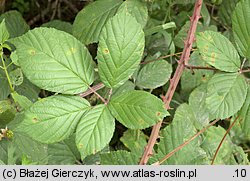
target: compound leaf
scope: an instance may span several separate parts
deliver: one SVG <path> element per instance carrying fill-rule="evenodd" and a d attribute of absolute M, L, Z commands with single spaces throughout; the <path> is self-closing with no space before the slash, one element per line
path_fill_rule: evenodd
<path fill-rule="evenodd" d="M 43 143 L 51 143 L 58 142 L 65 139 L 71 135 L 74 131 L 79 121 L 83 115 L 90 107 L 89 103 L 84 99 L 80 97 L 74 96 L 66 96 L 58 95 L 42 99 L 33 104 L 27 111 L 25 111 L 24 119 L 16 129 L 26 133 L 35 140 L 39 141 Z"/>
<path fill-rule="evenodd" d="M 50 91 L 68 94 L 76 94 L 85 91 L 93 81 L 94 77 L 94 70 L 92 58 L 85 46 L 83 45 L 71 35 L 61 31 L 51 28 L 43 28 L 45 27 L 32 30 L 20 37 L 16 38 L 11 41 L 16 47 L 19 63 L 26 77 L 33 83 L 39 87 Z"/>
<path fill-rule="evenodd" d="M 112 138 L 115 127 L 115 122 L 114 118 L 111 114 L 106 105 L 98 105 L 86 113 L 81 119 L 77 127 L 76 132 L 76 143 L 77 147 L 80 152 L 82 158 L 86 157 L 87 155 L 94 154 L 99 151 L 103 149 L 109 142 Z"/>
<path fill-rule="evenodd" d="M 160 99 L 149 93 L 144 91 L 140 91 L 132 90 L 134 91 L 129 91 L 121 94 L 112 98 L 109 104 L 109 108 L 116 119 L 128 128 L 135 129 L 143 129 L 151 126 L 162 120 L 166 115 L 169 115 L 164 106 L 163 102 Z"/>
<path fill-rule="evenodd" d="M 206 106 L 210 112 L 210 114 L 216 116 L 214 117 L 222 119 L 227 118 L 233 115 L 238 111 L 239 111 L 243 104 L 245 100 L 247 93 L 247 84 L 243 76 L 238 73 L 217 73 L 212 77 L 208 83 L 207 91 Z"/>
<path fill-rule="evenodd" d="M 99 73 L 101 79 L 104 84 L 108 87 L 112 88 L 116 88 L 122 85 L 136 70 L 141 60 L 143 52 L 145 42 L 144 35 L 141 25 L 137 22 L 135 18 L 131 16 L 128 12 L 122 11 L 108 21 L 101 32 L 98 50 L 97 56 Z"/>

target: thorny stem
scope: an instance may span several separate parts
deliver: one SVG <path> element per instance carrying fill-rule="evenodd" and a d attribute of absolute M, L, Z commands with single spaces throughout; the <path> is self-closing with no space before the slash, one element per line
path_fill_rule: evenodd
<path fill-rule="evenodd" d="M 1 49 L 0 56 L 0 60 L 1 60 L 3 65 L 3 69 L 6 75 L 7 80 L 10 88 L 11 92 L 14 92 L 14 88 L 13 87 L 8 73 L 7 68 L 5 64 L 5 62 L 3 56 L 3 52 Z"/>
<path fill-rule="evenodd" d="M 177 68 L 173 77 L 170 81 L 170 85 L 166 95 L 163 98 L 166 110 L 170 108 L 170 103 L 172 99 L 174 93 L 178 84 L 182 74 L 185 68 L 185 63 L 187 66 L 188 59 L 189 61 L 190 54 L 192 47 L 192 45 L 195 39 L 195 34 L 197 26 L 197 24 L 200 18 L 201 7 L 203 2 L 203 0 L 196 0 L 196 1 L 193 14 L 191 18 L 191 23 L 190 27 L 185 44 L 184 49 L 182 54 Z M 152 130 L 149 141 L 145 148 L 144 152 L 139 164 L 143 165 L 147 164 L 149 158 L 153 153 L 153 148 L 159 135 L 159 132 L 161 127 L 162 121 L 161 121 L 155 125 Z"/>
<path fill-rule="evenodd" d="M 222 144 L 226 138 L 226 137 L 233 127 L 239 118 L 239 116 L 237 116 L 228 129 L 224 135 L 220 143 L 217 148 L 211 163 L 211 165 L 213 165 L 217 155 L 222 145 Z"/>
<path fill-rule="evenodd" d="M 220 119 L 218 119 L 216 120 L 211 123 L 206 127 L 201 130 L 193 136 L 188 140 L 183 143 L 176 148 L 165 156 L 164 158 L 159 161 L 154 163 L 153 165 L 159 165 L 166 161 L 169 158 L 184 147 L 185 146 L 195 139 L 196 138 L 203 133 L 212 126 L 217 123 Z"/>

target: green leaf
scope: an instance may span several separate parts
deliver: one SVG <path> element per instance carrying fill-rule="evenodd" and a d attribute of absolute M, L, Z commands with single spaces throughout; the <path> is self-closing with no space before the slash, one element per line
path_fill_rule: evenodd
<path fill-rule="evenodd" d="M 14 142 L 10 142 L 8 145 L 8 147 L 7 158 L 8 158 L 7 161 L 8 159 L 7 164 L 10 165 L 15 165 L 17 162 L 18 158 L 18 154 L 16 146 L 12 143 Z"/>
<path fill-rule="evenodd" d="M 224 36 L 217 32 L 208 31 L 200 33 L 199 33 L 197 37 L 197 46 L 201 54 L 203 59 L 210 65 L 211 65 L 220 70 L 228 72 L 237 72 L 240 68 L 241 61 L 237 51 L 234 47 L 232 43 Z"/>
<path fill-rule="evenodd" d="M 219 7 L 218 16 L 224 25 L 226 25 L 230 27 L 231 27 L 232 21 L 232 13 L 235 9 L 236 5 L 239 1 L 240 0 L 224 0 L 220 6 Z"/>
<path fill-rule="evenodd" d="M 9 86 L 8 81 L 5 74 L 3 70 L 0 69 L 0 86 L 1 84 L 0 89 L 0 101 L 6 99 L 10 93 L 10 89 Z"/>
<path fill-rule="evenodd" d="M 136 81 L 136 85 L 139 87 L 147 89 L 154 89 L 163 85 L 167 83 L 172 73 L 172 65 L 167 62 L 168 61 L 162 60 L 158 60 L 147 64 L 144 66 L 143 66 L 138 75 Z"/>
<path fill-rule="evenodd" d="M 201 146 L 207 153 L 208 156 L 211 161 L 213 157 L 217 148 L 218 148 L 220 142 L 226 132 L 222 127 L 210 127 L 205 133 L 205 137 L 203 142 Z M 234 164 L 236 163 L 232 163 L 233 151 L 233 144 L 231 141 L 229 136 L 227 136 L 225 140 L 221 146 L 215 161 L 214 164 L 222 165 L 229 164 Z"/>
<path fill-rule="evenodd" d="M 233 14 L 232 21 L 234 36 L 234 38 L 239 48 L 241 55 L 242 55 L 249 58 L 250 56 L 250 52 L 249 54 L 250 48 L 250 26 L 248 21 L 250 18 L 250 1 L 248 0 L 241 0 L 237 5 Z"/>
<path fill-rule="evenodd" d="M 248 159 L 248 154 L 246 153 L 245 152 L 242 147 L 235 145 L 234 146 L 234 151 L 233 149 L 234 153 L 233 152 L 234 156 L 235 157 L 233 157 L 239 165 L 249 165 L 250 163 L 250 161 Z"/>
<path fill-rule="evenodd" d="M 54 28 L 58 30 L 60 30 L 66 32 L 70 34 L 72 34 L 72 31 L 73 27 L 71 23 L 65 21 L 57 20 L 54 20 L 50 21 L 41 25 L 41 27 L 49 27 Z"/>
<path fill-rule="evenodd" d="M 26 133 L 32 138 L 43 143 L 53 143 L 58 142 L 65 139 L 71 135 L 74 131 L 79 121 L 83 115 L 90 107 L 89 103 L 84 99 L 80 97 L 74 96 L 66 96 L 58 95 L 42 99 L 33 104 L 26 112 L 25 110 L 25 116 L 24 120 L 16 129 Z"/>
<path fill-rule="evenodd" d="M 23 78 L 24 80 L 23 76 L 22 71 L 20 68 L 16 68 L 16 69 L 9 72 L 9 76 L 12 84 L 13 85 L 17 86 L 22 84 L 23 82 Z"/>
<path fill-rule="evenodd" d="M 8 162 L 8 143 L 10 143 L 6 140 L 1 140 L 0 143 L 0 159 L 3 163 L 7 164 Z"/>
<path fill-rule="evenodd" d="M 210 12 L 209 12 L 207 7 L 205 3 L 203 1 L 201 11 L 201 15 L 203 19 L 203 23 L 205 26 L 209 26 L 210 24 L 211 19 L 210 14 Z"/>
<path fill-rule="evenodd" d="M 166 23 L 162 25 L 158 25 L 151 28 L 145 30 L 144 33 L 145 31 L 145 36 L 147 36 L 163 31 L 161 30 L 166 30 L 172 28 L 176 28 L 176 24 L 173 22 L 168 22 L 170 23 Z"/>
<path fill-rule="evenodd" d="M 146 37 L 146 46 L 147 50 L 146 50 L 149 55 L 153 55 L 154 59 L 156 59 L 160 57 L 158 56 L 164 55 L 168 52 L 173 53 L 175 53 L 175 47 L 172 39 L 172 35 L 169 33 L 165 31 L 159 31 L 161 32 Z M 149 57 L 150 56 L 146 57 L 149 58 Z M 171 61 L 171 58 L 170 59 Z"/>
<path fill-rule="evenodd" d="M 21 132 L 14 132 L 13 144 L 14 144 L 17 150 L 17 154 L 19 158 L 20 158 L 24 156 L 29 160 L 36 164 L 43 165 L 47 164 L 48 161 L 47 146 L 48 145 L 40 143 L 32 139 L 27 135 Z"/>
<path fill-rule="evenodd" d="M 174 40 L 175 45 L 179 47 L 180 48 L 184 48 L 184 42 L 186 39 L 187 33 L 190 27 L 190 21 L 187 21 L 184 26 L 183 25 L 181 29 L 175 37 Z M 198 32 L 202 32 L 206 30 L 216 31 L 217 30 L 216 26 L 208 26 L 210 27 L 204 26 L 199 22 L 197 26 L 196 35 Z M 196 45 L 195 41 L 193 44 L 193 47 L 197 46 Z"/>
<path fill-rule="evenodd" d="M 141 24 L 143 29 L 147 23 L 148 17 L 148 12 L 147 5 L 146 3 L 139 0 L 127 0 L 125 1 L 124 1 L 118 10 L 118 13 L 125 10 L 131 14 L 132 16 L 136 18 L 137 22 Z"/>
<path fill-rule="evenodd" d="M 185 69 L 181 77 L 181 95 L 186 98 L 194 89 L 200 85 L 208 82 L 213 75 L 214 74 L 213 71 L 209 70 L 205 70 L 193 69 L 194 70 Z M 200 52 L 196 51 L 194 52 L 193 52 L 188 63 L 190 65 L 195 66 L 199 66 L 206 67 L 207 65 L 199 54 L 199 53 Z"/>
<path fill-rule="evenodd" d="M 121 123 L 128 128 L 133 129 L 143 129 L 151 126 L 162 120 L 165 116 L 169 115 L 169 114 L 164 107 L 163 103 L 160 99 L 153 95 L 147 92 L 143 91 L 139 91 L 133 90 L 135 91 L 129 91 L 117 96 L 112 98 L 109 104 L 109 108 L 114 117 Z"/>
<path fill-rule="evenodd" d="M 100 155 L 104 153 L 110 152 L 109 145 L 106 146 L 106 147 L 99 152 L 95 153 L 97 154 L 91 155 L 90 155 L 84 158 L 84 160 L 82 160 L 83 164 L 86 165 L 100 165 Z"/>
<path fill-rule="evenodd" d="M 172 123 L 161 131 L 160 135 L 161 139 L 159 143 L 157 153 L 154 157 L 161 159 L 167 154 L 176 148 L 196 134 L 197 132 L 193 124 L 193 120 L 192 119 L 193 115 L 188 113 L 186 110 L 187 105 L 183 104 L 177 109 Z M 207 157 L 205 152 L 200 146 L 200 137 L 198 137 L 185 146 L 177 152 L 166 161 L 162 164 L 175 165 L 196 165 L 207 164 Z"/>
<path fill-rule="evenodd" d="M 145 42 L 144 38 L 144 34 L 140 24 L 137 23 L 134 17 L 124 11 L 122 11 L 108 21 L 103 28 L 102 32 L 101 32 L 98 50 L 97 56 L 99 73 L 101 79 L 106 86 L 112 88 L 116 88 L 120 86 L 129 79 L 130 76 L 135 72 L 137 68 L 140 63 L 142 56 Z"/>
<path fill-rule="evenodd" d="M 238 111 L 239 111 L 245 101 L 245 100 L 247 93 L 247 85 L 245 80 L 243 76 L 237 73 L 217 73 L 212 77 L 208 83 L 207 91 L 206 106 L 210 112 L 210 114 L 216 116 L 214 117 L 222 119 L 227 118 L 233 115 Z"/>
<path fill-rule="evenodd" d="M 26 97 L 22 95 L 20 95 L 16 92 L 12 92 L 14 93 L 11 93 L 12 97 L 16 103 L 17 103 L 24 109 L 28 109 L 33 103 Z"/>
<path fill-rule="evenodd" d="M 17 153 L 15 145 L 11 142 L 6 140 L 1 140 L 0 143 L 0 159 L 4 164 L 9 165 L 7 164 L 12 165 L 16 164 L 17 160 L 17 156 L 16 152 Z"/>
<path fill-rule="evenodd" d="M 24 77 L 23 83 L 19 86 L 16 86 L 15 89 L 17 93 L 26 97 L 31 101 L 34 102 L 38 99 L 38 95 L 40 91 L 40 89 L 31 83 L 28 79 Z"/>
<path fill-rule="evenodd" d="M 74 135 L 69 138 L 61 142 L 53 144 L 48 145 L 48 153 L 49 157 L 48 164 L 51 165 L 72 165 L 76 163 L 76 161 L 80 159 L 80 155 L 76 147 L 75 142 L 75 135 Z"/>
<path fill-rule="evenodd" d="M 109 153 L 105 153 L 100 155 L 101 159 L 101 164 L 104 165 L 138 165 L 139 161 L 139 157 L 132 153 L 126 151 L 120 150 L 118 151 L 114 151 Z"/>
<path fill-rule="evenodd" d="M 10 41 L 16 46 L 16 49 L 19 63 L 26 77 L 33 83 L 39 87 L 51 91 L 69 94 L 76 94 L 85 91 L 92 84 L 94 77 L 94 70 L 92 58 L 85 46 L 83 45 L 71 35 L 67 33 L 51 28 L 37 28 L 20 37 L 16 38 Z"/>
<path fill-rule="evenodd" d="M 14 52 L 11 52 L 10 58 L 13 63 L 14 64 L 18 66 L 20 66 L 18 62 L 18 56 L 16 52 L 17 51 L 12 51 Z"/>
<path fill-rule="evenodd" d="M 14 119 L 16 111 L 15 107 L 12 105 L 10 100 L 2 100 L 4 101 L 0 101 L 0 129 L 3 128 L 5 128 L 8 123 Z"/>
<path fill-rule="evenodd" d="M 106 23 L 108 19 L 114 15 L 121 4 L 123 2 L 120 0 L 101 0 L 94 2 L 89 5 L 80 11 L 77 15 L 73 24 L 73 35 L 85 44 L 89 44 L 91 43 L 98 42 L 101 30 Z"/>
<path fill-rule="evenodd" d="M 0 16 L 0 23 L 4 18 L 5 20 L 6 26 L 11 38 L 17 37 L 25 33 L 29 30 L 29 27 L 23 18 L 20 12 L 13 10 L 5 13 Z"/>
<path fill-rule="evenodd" d="M 123 144 L 134 154 L 135 154 L 140 157 L 141 156 L 142 156 L 144 149 L 147 144 L 146 136 L 142 131 L 138 130 L 132 130 L 128 129 L 123 135 L 120 139 Z"/>
<path fill-rule="evenodd" d="M 108 144 L 111 139 L 112 138 L 115 127 L 115 120 L 105 105 L 98 105 L 92 109 L 83 116 L 80 121 L 77 127 L 76 132 L 76 143 L 77 147 L 80 152 L 82 159 L 88 155 L 93 154 L 101 150 Z"/>
<path fill-rule="evenodd" d="M 7 39 L 8 41 L 9 36 L 9 32 L 8 31 L 5 23 L 5 19 L 3 19 L 3 20 L 0 24 L 0 43 L 3 44 Z"/>
<path fill-rule="evenodd" d="M 198 87 L 190 94 L 189 99 L 189 105 L 191 108 L 194 114 L 195 119 L 197 122 L 199 126 L 200 127 L 195 127 L 201 129 L 202 127 L 207 126 L 210 120 L 212 120 L 212 115 L 211 117 L 205 103 L 207 94 L 207 86 L 205 85 L 203 85 Z"/>
<path fill-rule="evenodd" d="M 237 114 L 238 117 L 239 115 L 239 124 L 236 124 L 234 127 L 240 126 L 241 128 L 241 130 L 244 135 L 244 136 L 248 138 L 249 141 L 250 139 L 250 87 L 248 84 L 248 91 L 246 99 L 244 103 L 244 104 L 241 109 Z"/>
<path fill-rule="evenodd" d="M 126 81 L 124 84 L 117 88 L 113 90 L 112 96 L 115 97 L 113 96 L 119 95 L 125 92 L 130 91 L 135 89 L 135 84 L 130 81 Z"/>

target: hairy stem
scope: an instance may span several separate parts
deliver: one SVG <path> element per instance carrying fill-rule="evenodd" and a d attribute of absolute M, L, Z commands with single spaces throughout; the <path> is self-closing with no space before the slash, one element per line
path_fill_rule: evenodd
<path fill-rule="evenodd" d="M 192 49 L 192 45 L 195 39 L 195 34 L 197 26 L 197 24 L 200 18 L 201 7 L 203 2 L 203 0 L 196 0 L 196 1 L 193 14 L 191 18 L 191 23 L 185 43 L 184 49 L 180 59 L 179 64 L 172 79 L 170 81 L 170 85 L 168 90 L 164 98 L 163 98 L 166 110 L 170 108 L 170 103 L 172 99 L 174 93 L 178 84 L 182 74 L 189 59 L 191 50 Z M 161 127 L 162 121 L 161 121 L 155 125 L 152 130 L 149 141 L 145 148 L 144 152 L 139 164 L 143 165 L 147 164 L 149 158 L 152 154 L 153 152 L 153 148 L 159 135 L 159 132 Z"/>

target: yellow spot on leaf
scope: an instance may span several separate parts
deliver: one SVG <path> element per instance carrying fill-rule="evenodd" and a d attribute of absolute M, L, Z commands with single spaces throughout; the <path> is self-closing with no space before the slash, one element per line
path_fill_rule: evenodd
<path fill-rule="evenodd" d="M 71 47 L 66 53 L 67 55 L 71 55 L 76 53 L 77 49 L 73 47 Z"/>
<path fill-rule="evenodd" d="M 109 51 L 106 47 L 103 51 L 104 54 L 108 54 L 109 52 Z"/>
<path fill-rule="evenodd" d="M 137 121 L 139 122 L 137 123 L 141 124 L 144 124 L 146 122 L 142 119 L 141 119 Z"/>
<path fill-rule="evenodd" d="M 156 112 L 156 116 L 161 116 L 161 112 Z"/>
<path fill-rule="evenodd" d="M 213 63 L 214 65 L 216 57 L 216 53 L 211 53 L 211 63 Z"/>
<path fill-rule="evenodd" d="M 31 49 L 27 52 L 31 55 L 34 56 L 36 53 L 34 49 Z"/>
<path fill-rule="evenodd" d="M 206 45 L 203 50 L 204 54 L 205 53 L 207 52 L 209 47 L 207 46 L 209 45 Z"/>
<path fill-rule="evenodd" d="M 33 118 L 32 121 L 33 123 L 37 123 L 38 122 L 37 118 Z"/>
<path fill-rule="evenodd" d="M 209 42 L 213 42 L 213 39 L 211 35 L 209 35 L 208 34 L 207 39 Z"/>
<path fill-rule="evenodd" d="M 80 149 L 82 149 L 84 145 L 82 144 L 80 144 L 78 145 Z"/>

